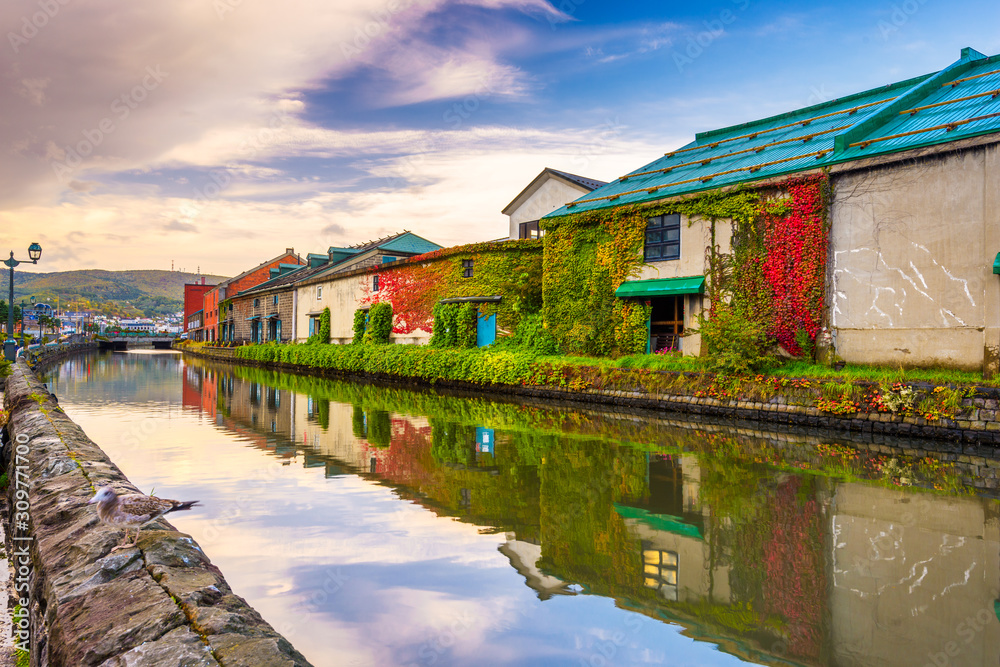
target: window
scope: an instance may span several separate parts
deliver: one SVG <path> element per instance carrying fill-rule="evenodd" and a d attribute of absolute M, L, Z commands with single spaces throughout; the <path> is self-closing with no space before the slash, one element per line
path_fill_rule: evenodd
<path fill-rule="evenodd" d="M 680 214 L 670 214 L 650 218 L 647 223 L 644 253 L 644 261 L 648 262 L 680 259 Z"/>
<path fill-rule="evenodd" d="M 535 221 L 522 223 L 519 224 L 519 230 L 518 239 L 536 239 L 541 238 L 545 234 L 544 230 L 539 230 L 539 221 Z"/>
<path fill-rule="evenodd" d="M 316 294 L 317 294 L 316 298 L 321 300 L 322 296 L 322 286 L 318 286 Z"/>
<path fill-rule="evenodd" d="M 678 573 L 678 556 L 677 552 L 658 550 L 647 542 L 643 542 L 643 551 L 644 581 L 646 587 L 658 590 L 665 599 L 671 601 L 677 601 Z"/>
<path fill-rule="evenodd" d="M 379 277 L 380 276 L 377 275 L 373 276 L 373 291 L 377 292 L 378 290 L 379 292 Z"/>
<path fill-rule="evenodd" d="M 259 307 L 259 298 L 255 298 L 253 302 L 253 307 L 255 308 Z"/>
<path fill-rule="evenodd" d="M 463 277 L 468 278 L 473 277 L 474 273 L 474 259 L 468 259 L 466 260 L 462 260 L 463 273 Z"/>
<path fill-rule="evenodd" d="M 278 295 L 274 295 L 273 298 L 273 305 L 278 305 L 279 298 Z"/>

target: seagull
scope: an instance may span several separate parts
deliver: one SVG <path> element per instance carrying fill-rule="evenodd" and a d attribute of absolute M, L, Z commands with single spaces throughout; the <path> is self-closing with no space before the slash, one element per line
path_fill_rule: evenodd
<path fill-rule="evenodd" d="M 125 528 L 125 538 L 123 542 L 111 551 L 136 546 L 138 539 L 139 531 L 142 526 L 170 512 L 190 509 L 200 501 L 189 501 L 183 502 L 138 494 L 130 494 L 119 496 L 111 486 L 102 486 L 87 504 L 97 504 L 97 513 L 101 522 L 114 528 Z M 136 532 L 134 540 L 128 544 L 128 530 L 135 527 Z"/>

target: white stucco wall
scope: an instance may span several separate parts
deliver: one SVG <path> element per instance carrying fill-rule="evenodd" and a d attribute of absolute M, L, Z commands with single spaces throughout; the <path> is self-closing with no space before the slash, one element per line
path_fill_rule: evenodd
<path fill-rule="evenodd" d="M 510 224 L 509 229 L 510 239 L 518 239 L 518 224 L 533 221 L 551 213 L 567 203 L 577 199 L 589 192 L 586 188 L 570 185 L 564 181 L 554 178 L 549 178 L 517 208 L 509 214 Z"/>
<path fill-rule="evenodd" d="M 830 317 L 836 350 L 846 361 L 909 366 L 941 365 L 972 370 L 983 369 L 988 347 L 1000 345 L 998 325 L 1000 285 L 992 272 L 993 259 L 1000 248 L 998 236 L 998 195 L 1000 163 L 995 145 L 882 167 L 875 170 L 835 175 L 831 212 Z"/>
<path fill-rule="evenodd" d="M 657 261 L 642 265 L 637 280 L 703 276 L 707 273 L 706 253 L 712 242 L 710 221 L 699 218 L 690 218 L 681 215 L 680 256 L 678 260 Z M 700 294 L 691 294 L 686 296 L 684 322 L 685 330 L 697 326 L 698 316 L 703 310 L 708 308 L 707 298 Z M 730 252 L 731 223 L 723 220 L 716 223 L 716 242 L 720 247 L 720 252 Z M 701 338 L 699 334 L 691 334 L 683 338 L 681 345 L 683 354 L 697 356 L 701 354 Z"/>

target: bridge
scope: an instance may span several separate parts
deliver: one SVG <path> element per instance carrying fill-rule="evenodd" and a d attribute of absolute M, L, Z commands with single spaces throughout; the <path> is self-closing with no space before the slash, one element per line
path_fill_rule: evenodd
<path fill-rule="evenodd" d="M 148 348 L 157 349 L 170 349 L 172 343 L 177 339 L 176 335 L 170 334 L 147 332 L 116 332 L 103 334 L 97 339 L 101 349 L 119 350 Z"/>

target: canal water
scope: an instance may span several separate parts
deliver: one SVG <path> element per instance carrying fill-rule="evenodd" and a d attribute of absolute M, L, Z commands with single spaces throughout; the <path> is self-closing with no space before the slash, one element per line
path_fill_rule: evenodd
<path fill-rule="evenodd" d="M 196 539 L 235 589 L 318 667 L 418 665 L 935 665 L 996 665 L 1000 656 L 1000 527 L 997 501 L 962 483 L 975 461 L 961 469 L 915 455 L 909 443 L 889 442 L 879 451 L 809 432 L 770 433 L 718 423 L 692 424 L 663 413 L 617 414 L 362 385 L 184 359 L 175 352 L 136 352 L 77 356 L 52 369 L 45 379 L 65 410 L 141 489 L 166 497 L 203 502 L 197 510 L 170 516 L 173 524 Z"/>

